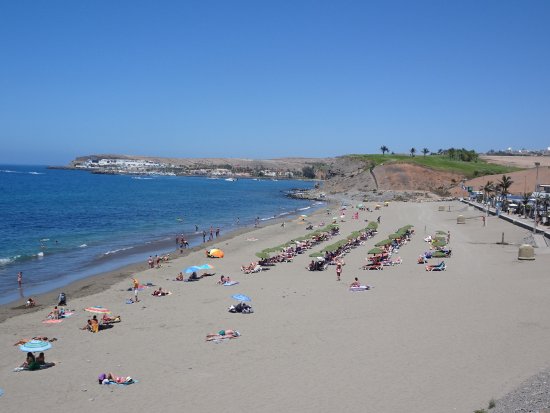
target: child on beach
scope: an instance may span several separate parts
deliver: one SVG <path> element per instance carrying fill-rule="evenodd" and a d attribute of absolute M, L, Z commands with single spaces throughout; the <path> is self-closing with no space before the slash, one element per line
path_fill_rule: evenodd
<path fill-rule="evenodd" d="M 350 284 L 350 287 L 360 287 L 361 285 L 358 279 L 358 277 L 355 277 L 354 281 Z"/>

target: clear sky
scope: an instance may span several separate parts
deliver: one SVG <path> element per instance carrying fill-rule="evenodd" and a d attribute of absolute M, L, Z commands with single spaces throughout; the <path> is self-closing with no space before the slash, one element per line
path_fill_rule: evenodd
<path fill-rule="evenodd" d="M 114 153 L 181 157 L 233 157 L 266 158 L 288 156 L 332 156 L 350 153 L 378 153 L 382 144 L 395 151 L 464 147 L 481 151 L 510 147 L 542 148 L 550 145 L 550 0 L 375 1 L 261 1 L 149 1 L 19 0 L 0 3 L 0 163 L 66 164 L 76 156 L 98 153 Z"/>

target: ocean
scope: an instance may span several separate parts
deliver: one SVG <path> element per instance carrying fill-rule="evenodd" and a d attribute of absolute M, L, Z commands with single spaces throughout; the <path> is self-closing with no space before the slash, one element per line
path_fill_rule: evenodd
<path fill-rule="evenodd" d="M 291 199 L 285 195 L 293 189 L 307 189 L 313 187 L 313 182 L 290 180 L 263 180 L 241 179 L 234 182 L 201 177 L 102 175 L 81 171 L 48 169 L 44 166 L 0 165 L 0 284 L 0 304 L 60 288 L 75 280 L 121 267 L 128 264 L 147 260 L 148 256 L 176 249 L 176 235 L 183 234 L 192 246 L 202 243 L 202 231 L 219 227 L 221 235 L 246 226 L 253 226 L 257 216 L 263 222 L 288 215 L 307 213 L 323 205 L 312 201 Z M 17 276 L 18 271 L 23 271 L 23 287 L 18 289 Z"/>

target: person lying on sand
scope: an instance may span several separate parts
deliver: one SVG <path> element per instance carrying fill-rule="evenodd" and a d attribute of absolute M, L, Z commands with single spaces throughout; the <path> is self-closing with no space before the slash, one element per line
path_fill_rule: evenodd
<path fill-rule="evenodd" d="M 158 290 L 156 290 L 151 294 L 154 296 L 165 296 L 171 294 L 171 292 L 169 291 L 163 291 L 161 286 L 160 288 L 159 286 Z"/>
<path fill-rule="evenodd" d="M 133 379 L 131 377 L 127 376 L 126 377 L 122 376 L 117 376 L 112 373 L 108 372 L 110 373 L 103 373 L 98 376 L 98 380 L 99 384 L 108 384 L 113 383 L 124 384 L 128 384 L 133 383 Z"/>
<path fill-rule="evenodd" d="M 118 315 L 114 317 L 111 317 L 106 314 L 104 314 L 102 318 L 102 322 L 105 324 L 116 323 L 121 321 L 121 317 Z"/>
<path fill-rule="evenodd" d="M 222 284 L 231 282 L 231 279 L 228 275 L 227 277 L 223 275 L 221 275 L 220 280 L 219 279 L 218 284 Z"/>
<path fill-rule="evenodd" d="M 48 337 L 44 336 L 35 336 L 37 337 L 33 337 L 30 339 L 22 339 L 15 343 L 14 346 L 26 344 L 28 342 L 32 340 L 48 341 L 51 342 L 58 341 L 56 340 L 58 339 L 54 338 L 49 339 Z"/>
<path fill-rule="evenodd" d="M 230 330 L 221 330 L 217 333 L 209 334 L 206 337 L 206 341 L 211 341 L 223 339 L 231 339 L 239 337 L 241 335 L 238 331 L 228 329 Z"/>

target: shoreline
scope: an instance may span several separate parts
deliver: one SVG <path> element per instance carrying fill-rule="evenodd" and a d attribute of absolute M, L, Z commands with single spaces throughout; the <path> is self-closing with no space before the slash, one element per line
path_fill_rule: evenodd
<path fill-rule="evenodd" d="M 256 252 L 293 240 L 309 232 L 301 219 L 289 219 L 254 228 L 215 242 L 225 253 L 223 260 L 210 260 L 217 275 L 194 283 L 179 283 L 172 280 L 181 269 L 204 261 L 203 244 L 164 264 L 160 269 L 146 269 L 135 275 L 144 284 L 149 281 L 173 293 L 169 298 L 152 297 L 152 288 L 142 291 L 139 304 L 127 305 L 130 283 L 123 271 L 105 279 L 105 287 L 92 296 L 91 287 L 81 284 L 82 298 L 68 296 L 68 308 L 77 310 L 73 316 L 59 324 L 42 324 L 44 314 L 20 315 L 3 321 L 0 339 L 0 383 L 5 392 L 1 402 L 11 410 L 24 403 L 41 403 L 44 409 L 53 409 L 61 403 L 84 412 L 115 408 L 151 410 L 163 399 L 163 408 L 169 412 L 187 408 L 199 412 L 211 411 L 238 395 L 242 408 L 269 413 L 278 411 L 327 412 L 343 407 L 350 412 L 364 411 L 366 398 L 370 410 L 384 412 L 407 410 L 435 412 L 443 410 L 474 411 L 492 398 L 498 400 L 550 362 L 544 350 L 550 345 L 547 292 L 550 282 L 544 271 L 550 261 L 550 251 L 537 251 L 536 261 L 517 261 L 517 248 L 527 231 L 491 216 L 485 228 L 477 211 L 457 201 L 441 203 L 393 203 L 379 211 L 359 211 L 359 220 L 352 219 L 353 207 L 339 223 L 340 234 L 286 263 L 279 263 L 256 274 L 239 273 L 240 266 L 254 260 Z M 344 259 L 342 282 L 337 282 L 333 266 L 324 271 L 306 271 L 311 255 L 373 222 L 378 215 L 382 217 L 377 236 L 350 250 Z M 367 251 L 397 228 L 407 224 L 415 225 L 415 235 L 400 250 L 401 265 L 385 267 L 383 271 L 362 271 Z M 13 373 L 24 355 L 12 345 L 16 340 L 43 334 L 58 339 L 45 357 L 57 366 L 46 371 Z M 439 230 L 452 232 L 452 257 L 445 260 L 448 268 L 443 272 L 428 272 L 417 262 L 418 254 L 428 248 L 423 238 Z M 123 319 L 110 330 L 93 335 L 79 329 L 90 315 L 83 310 L 91 305 L 104 306 Z M 121 389 L 97 385 L 97 374 L 107 371 L 135 378 L 140 383 Z M 227 309 L 235 293 L 248 295 L 255 311 L 252 315 L 231 314 Z M 222 329 L 239 329 L 243 338 L 220 343 L 204 343 L 205 335 Z M 316 228 L 332 219 L 321 209 L 307 218 Z M 350 382 L 361 383 L 363 398 L 347 398 L 345 391 Z M 350 292 L 348 286 L 355 277 L 374 288 L 364 292 Z M 218 286 L 216 280 L 222 273 L 239 282 L 237 287 Z M 245 380 L 235 380 L 227 387 L 227 373 L 236 369 Z M 64 381 L 68 384 L 54 393 L 46 383 Z M 458 213 L 469 218 L 464 226 L 456 223 Z M 182 362 L 169 363 L 177 348 Z M 178 387 L 165 384 L 182 383 L 186 391 L 180 395 Z M 503 231 L 510 245 L 498 244 Z M 315 376 L 316 386 L 302 386 Z M 437 206 L 450 205 L 443 213 Z M 99 281 L 87 279 L 97 287 Z"/>
<path fill-rule="evenodd" d="M 28 314 L 47 310 L 56 304 L 58 295 L 62 291 L 66 293 L 70 308 L 71 300 L 93 295 L 112 287 L 124 279 L 129 279 L 132 275 L 149 269 L 146 255 L 142 261 L 121 266 L 111 270 L 89 275 L 71 282 L 64 286 L 34 295 L 28 295 L 0 305 L 0 324 L 13 317 L 24 314 Z M 215 243 L 228 242 L 242 235 L 253 232 L 259 229 L 279 225 L 287 218 L 295 219 L 301 211 L 296 211 L 282 217 L 276 217 L 256 227 L 248 225 L 228 232 L 212 241 L 208 241 L 185 249 L 180 253 L 178 248 L 163 253 L 170 255 L 170 259 L 164 263 L 172 263 L 178 259 L 183 258 L 195 252 L 215 247 Z M 26 308 L 25 303 L 30 296 L 36 301 L 37 305 L 31 308 Z M 340 199 L 325 200 L 327 206 L 333 208 L 337 205 Z M 317 208 L 312 212 L 311 217 L 323 213 L 323 208 Z"/>

